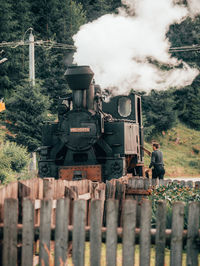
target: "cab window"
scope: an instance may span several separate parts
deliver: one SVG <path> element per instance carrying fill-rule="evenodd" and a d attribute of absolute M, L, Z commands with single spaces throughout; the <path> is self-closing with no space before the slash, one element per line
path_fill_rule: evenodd
<path fill-rule="evenodd" d="M 131 99 L 127 97 L 120 97 L 118 101 L 118 112 L 120 116 L 124 117 L 128 117 L 131 113 Z"/>

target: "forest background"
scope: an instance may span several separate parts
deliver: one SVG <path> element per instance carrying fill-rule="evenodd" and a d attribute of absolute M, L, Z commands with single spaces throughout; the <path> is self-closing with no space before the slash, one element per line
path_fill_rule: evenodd
<path fill-rule="evenodd" d="M 64 74 L 68 64 L 72 63 L 72 51 L 61 48 L 40 46 L 35 46 L 35 55 L 36 85 L 33 89 L 28 80 L 29 71 L 28 64 L 28 46 L 14 45 L 0 45 L 0 57 L 9 59 L 0 65 L 0 99 L 4 98 L 6 105 L 6 111 L 0 114 L 2 129 L 6 126 L 7 133 L 1 136 L 0 167 L 0 179 L 5 181 L 9 169 L 11 175 L 22 170 L 26 164 L 29 152 L 33 151 L 40 145 L 41 137 L 41 129 L 43 121 L 54 120 L 56 116 L 58 98 L 66 95 L 67 89 Z M 59 43 L 73 45 L 72 36 L 77 33 L 81 25 L 94 20 L 107 13 L 116 13 L 121 4 L 121 0 L 52 0 L 46 1 L 40 0 L 0 0 L 0 42 L 10 42 L 27 41 L 30 31 L 26 31 L 31 27 L 36 40 L 49 40 Z M 181 122 L 192 130 L 200 131 L 200 75 L 198 75 L 191 85 L 181 89 L 171 88 L 165 91 L 152 90 L 148 95 L 141 91 L 143 103 L 143 116 L 145 138 L 149 143 L 160 135 L 164 135 L 167 130 L 173 129 L 176 124 Z M 194 19 L 188 18 L 180 24 L 172 24 L 167 34 L 172 47 L 200 45 L 200 16 L 196 16 Z M 199 51 L 172 52 L 173 57 L 181 59 L 191 66 L 200 69 Z M 200 154 L 199 143 L 195 144 L 196 154 Z M 200 159 L 193 165 L 200 168 Z M 21 146 L 14 145 L 5 140 L 13 141 Z M 17 149 L 23 150 L 20 160 L 18 156 L 22 153 Z M 23 149 L 23 145 L 27 148 L 27 153 Z"/>

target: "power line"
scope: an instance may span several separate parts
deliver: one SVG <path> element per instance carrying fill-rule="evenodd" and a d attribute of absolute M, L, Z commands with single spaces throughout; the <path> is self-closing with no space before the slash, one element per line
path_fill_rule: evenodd
<path fill-rule="evenodd" d="M 200 51 L 200 45 L 190 45 L 192 46 L 188 46 L 174 47 L 170 48 L 169 51 L 169 52 L 173 53 L 171 52 L 187 52 Z"/>
<path fill-rule="evenodd" d="M 34 41 L 34 45 L 46 48 L 47 49 L 57 49 L 72 50 L 76 51 L 76 47 L 73 45 L 71 45 L 63 43 L 58 43 L 54 41 L 50 40 L 45 40 L 47 41 L 41 40 L 37 40 L 39 41 Z M 171 53 L 182 52 L 189 52 L 200 51 L 200 45 L 190 45 L 192 46 L 187 46 L 173 47 L 169 49 L 170 54 Z M 3 47 L 7 47 L 16 48 L 19 46 L 29 45 L 29 41 L 25 41 L 21 40 L 22 41 L 14 42 L 4 42 L 0 43 L 0 48 Z"/>
<path fill-rule="evenodd" d="M 49 49 L 53 48 L 58 49 L 72 50 L 76 50 L 75 46 L 67 44 L 62 43 L 58 43 L 54 41 L 50 40 L 45 41 L 41 40 L 37 40 L 39 41 L 34 41 L 34 45 L 42 47 Z M 29 45 L 29 41 L 25 41 L 21 40 L 22 41 L 14 42 L 4 42 L 0 43 L 0 48 L 3 47 L 17 48 L 18 46 L 22 46 Z"/>

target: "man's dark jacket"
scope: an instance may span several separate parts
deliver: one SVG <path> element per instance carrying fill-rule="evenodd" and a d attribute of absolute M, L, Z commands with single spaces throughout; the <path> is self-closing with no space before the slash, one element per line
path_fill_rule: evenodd
<path fill-rule="evenodd" d="M 163 155 L 161 151 L 159 150 L 154 150 L 152 153 L 151 160 L 151 162 L 149 166 L 150 169 L 153 165 L 154 167 L 154 168 L 158 166 L 164 166 L 163 159 Z"/>

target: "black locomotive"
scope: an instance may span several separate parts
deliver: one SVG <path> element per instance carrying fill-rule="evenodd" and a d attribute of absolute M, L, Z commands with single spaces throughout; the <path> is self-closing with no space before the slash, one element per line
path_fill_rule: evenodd
<path fill-rule="evenodd" d="M 58 108 L 58 122 L 46 123 L 43 127 L 43 135 L 42 146 L 38 149 L 40 154 L 39 167 L 39 177 L 52 177 L 70 180 L 89 179 L 96 181 L 105 181 L 115 178 L 119 178 L 129 173 L 139 176 L 143 175 L 144 162 L 143 161 L 143 132 L 141 106 L 141 97 L 133 93 L 128 96 L 121 95 L 111 98 L 109 102 L 105 102 L 102 97 L 102 93 L 100 87 L 95 85 L 93 81 L 94 72 L 87 66 L 70 66 L 65 73 L 68 85 L 73 92 L 65 98 L 61 98 Z"/>

